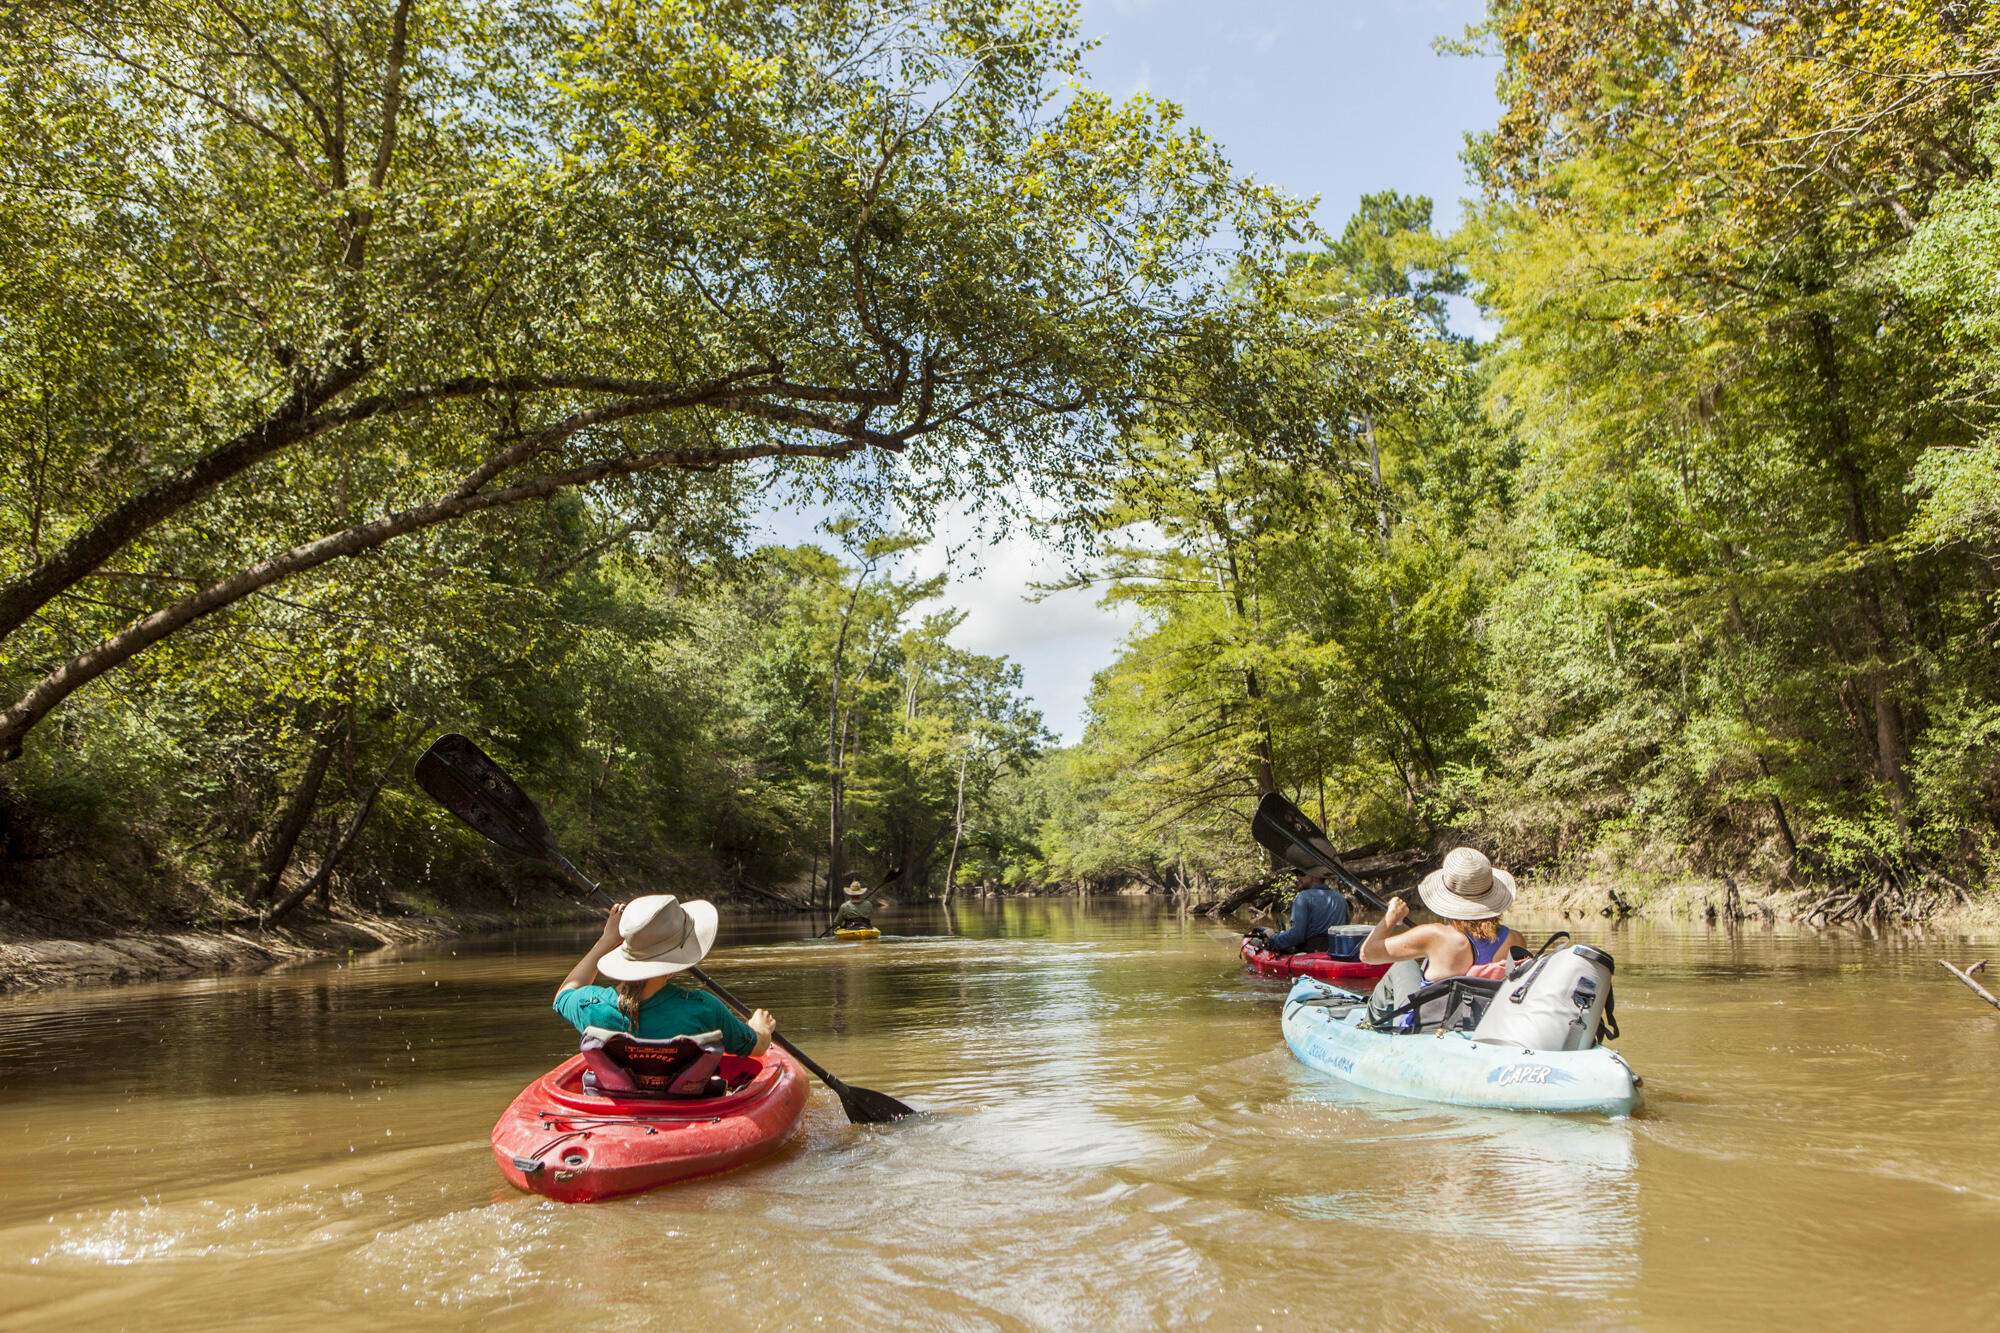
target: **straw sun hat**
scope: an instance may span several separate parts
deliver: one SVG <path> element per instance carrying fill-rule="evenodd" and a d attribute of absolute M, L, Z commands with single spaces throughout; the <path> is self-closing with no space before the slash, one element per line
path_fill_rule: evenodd
<path fill-rule="evenodd" d="M 1513 901 L 1516 889 L 1515 880 L 1508 871 L 1493 866 L 1487 856 L 1473 848 L 1460 846 L 1445 855 L 1441 868 L 1425 877 L 1419 887 L 1419 894 L 1426 907 L 1438 916 L 1454 920 L 1481 920 L 1499 917 Z"/>
<path fill-rule="evenodd" d="M 619 928 L 622 944 L 599 960 L 598 970 L 606 976 L 623 981 L 641 981 L 681 972 L 699 963 L 712 948 L 719 928 L 717 908 L 705 900 L 680 901 L 673 895 L 647 895 L 632 900 L 621 913 Z"/>
<path fill-rule="evenodd" d="M 843 888 L 843 893 L 850 898 L 856 898 L 866 896 L 869 892 L 866 886 L 858 879 L 853 879 Z"/>

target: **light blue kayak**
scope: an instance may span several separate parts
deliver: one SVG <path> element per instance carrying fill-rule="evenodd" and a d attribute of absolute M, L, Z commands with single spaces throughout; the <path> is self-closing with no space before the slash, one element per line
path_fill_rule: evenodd
<path fill-rule="evenodd" d="M 1374 1091 L 1453 1105 L 1552 1112 L 1630 1115 L 1641 1103 L 1641 1079 L 1617 1053 L 1602 1046 L 1580 1051 L 1532 1051 L 1516 1044 L 1474 1040 L 1463 1033 L 1390 1035 L 1363 1027 L 1367 997 L 1310 979 L 1300 979 L 1285 999 L 1282 1022 L 1285 1039 L 1296 1057 L 1308 1067 Z"/>

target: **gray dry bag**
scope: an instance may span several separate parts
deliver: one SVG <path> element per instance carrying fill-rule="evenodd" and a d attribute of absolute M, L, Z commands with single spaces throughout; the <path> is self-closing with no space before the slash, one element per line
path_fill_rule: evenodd
<path fill-rule="evenodd" d="M 1550 953 L 1525 965 L 1505 981 L 1472 1034 L 1475 1039 L 1514 1043 L 1532 1050 L 1557 1051 L 1583 1050 L 1596 1045 L 1611 1002 L 1614 963 L 1610 954 L 1587 945 L 1575 945 Z"/>

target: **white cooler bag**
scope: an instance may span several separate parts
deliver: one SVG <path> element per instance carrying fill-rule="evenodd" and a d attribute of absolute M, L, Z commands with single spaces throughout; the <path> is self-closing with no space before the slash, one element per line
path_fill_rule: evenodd
<path fill-rule="evenodd" d="M 1615 1019 L 1605 1020 L 1611 1001 L 1614 964 L 1610 954 L 1587 945 L 1574 945 L 1539 958 L 1505 981 L 1471 1034 L 1475 1039 L 1516 1043 L 1531 1050 L 1568 1051 L 1587 1049 L 1597 1044 L 1601 1026 L 1616 1037 Z"/>

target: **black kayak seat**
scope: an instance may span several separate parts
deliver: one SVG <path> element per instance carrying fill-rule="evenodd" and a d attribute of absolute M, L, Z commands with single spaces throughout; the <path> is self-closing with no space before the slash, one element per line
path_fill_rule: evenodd
<path fill-rule="evenodd" d="M 1411 994 L 1393 1009 L 1377 1018 L 1375 1025 L 1393 1032 L 1415 1034 L 1427 1031 L 1461 1031 L 1473 1028 L 1504 984 L 1502 979 L 1455 976 L 1428 983 Z M 1400 1021 L 1406 1017 L 1412 1020 L 1406 1025 Z"/>
<path fill-rule="evenodd" d="M 722 1034 L 719 1030 L 664 1039 L 639 1038 L 630 1033 L 593 1026 L 585 1029 L 580 1049 L 586 1065 L 585 1090 L 622 1097 L 702 1097 L 716 1095 L 720 1075 Z"/>

